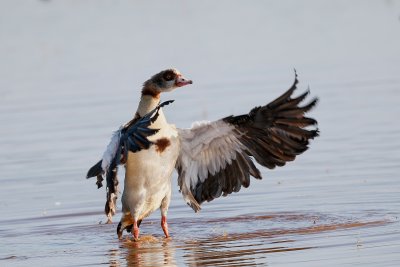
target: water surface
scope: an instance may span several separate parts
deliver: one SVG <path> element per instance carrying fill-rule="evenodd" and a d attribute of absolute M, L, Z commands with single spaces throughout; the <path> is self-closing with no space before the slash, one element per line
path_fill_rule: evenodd
<path fill-rule="evenodd" d="M 400 182 L 400 127 L 397 122 L 400 112 L 400 20 L 400 7 L 397 1 L 325 1 L 256 1 L 251 4 L 233 1 L 205 1 L 201 3 L 174 1 L 168 3 L 119 1 L 4 1 L 0 5 L 0 143 L 0 266 L 9 266 L 263 266 L 398 266 L 400 262 Z M 132 117 L 135 111 L 142 82 L 155 72 L 170 66 L 178 67 L 194 84 L 162 97 L 177 100 L 165 109 L 168 120 L 180 127 L 189 127 L 194 120 L 217 119 L 228 115 L 248 112 L 254 106 L 267 103 L 291 85 L 294 67 L 298 70 L 301 90 L 311 87 L 312 95 L 320 96 L 321 102 L 312 114 L 319 122 L 321 137 L 312 142 L 310 150 L 287 166 L 272 171 L 262 168 L 263 181 L 252 180 L 250 188 L 203 205 L 202 211 L 196 215 L 182 200 L 174 177 L 174 188 L 169 215 L 170 239 L 163 238 L 158 211 L 142 223 L 140 242 L 133 242 L 128 234 L 119 242 L 115 228 L 121 214 L 115 215 L 113 224 L 104 224 L 106 219 L 102 211 L 105 199 L 104 189 L 96 190 L 95 180 L 84 180 L 87 169 L 98 160 L 113 130 Z"/>

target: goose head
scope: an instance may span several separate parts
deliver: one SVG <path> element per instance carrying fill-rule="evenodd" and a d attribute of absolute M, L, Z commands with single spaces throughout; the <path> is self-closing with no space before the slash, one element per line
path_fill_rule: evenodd
<path fill-rule="evenodd" d="M 192 80 L 187 79 L 176 69 L 167 69 L 160 72 L 154 75 L 149 79 L 143 85 L 142 95 L 150 95 L 154 97 L 159 97 L 160 93 L 169 92 L 175 90 L 176 88 L 185 86 L 193 83 Z"/>

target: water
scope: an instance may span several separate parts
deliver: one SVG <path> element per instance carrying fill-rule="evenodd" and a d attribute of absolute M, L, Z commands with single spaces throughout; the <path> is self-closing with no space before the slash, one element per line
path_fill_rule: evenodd
<path fill-rule="evenodd" d="M 398 123 L 400 95 L 400 5 L 398 1 L 278 1 L 255 1 L 250 4 L 233 1 L 205 1 L 194 3 L 179 1 L 135 3 L 131 1 L 2 1 L 0 5 L 0 183 L 0 266 L 160 266 L 252 266 L 257 265 L 282 266 L 398 266 L 400 262 L 400 181 L 400 127 Z M 160 216 L 157 211 L 141 225 L 141 242 L 132 242 L 127 234 L 121 242 L 116 237 L 116 223 L 108 225 L 102 211 L 105 199 L 104 189 L 96 190 L 95 180 L 84 180 L 87 169 L 98 160 L 113 130 L 133 116 L 138 101 L 141 83 L 155 72 L 170 66 L 178 67 L 194 84 L 162 97 L 177 100 L 165 109 L 168 120 L 180 127 L 188 127 L 194 120 L 214 120 L 230 114 L 241 114 L 276 97 L 293 82 L 293 66 L 298 70 L 301 90 L 310 85 L 312 94 L 320 96 L 321 102 L 312 114 L 319 122 L 321 137 L 312 142 L 311 149 L 294 162 L 273 171 L 262 169 L 263 181 L 252 180 L 250 187 L 228 197 L 204 204 L 200 214 L 194 214 L 182 200 L 175 182 L 169 217 L 171 239 L 165 241 L 159 224 Z M 120 213 L 113 220 L 118 223 Z"/>

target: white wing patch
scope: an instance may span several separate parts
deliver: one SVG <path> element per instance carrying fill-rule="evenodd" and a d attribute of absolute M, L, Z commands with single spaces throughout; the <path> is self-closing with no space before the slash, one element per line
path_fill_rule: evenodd
<path fill-rule="evenodd" d="M 109 144 L 108 144 L 106 149 L 103 154 L 101 166 L 104 173 L 107 173 L 107 171 L 109 167 L 117 152 L 119 145 L 121 134 L 121 127 L 120 129 L 114 132 L 112 136 Z"/>
<path fill-rule="evenodd" d="M 178 129 L 179 133 L 181 145 L 181 151 L 178 161 L 179 167 L 186 171 L 182 177 L 181 186 L 185 186 L 187 190 L 195 188 L 199 181 L 203 183 L 209 174 L 213 175 L 226 167 L 227 164 L 231 164 L 232 160 L 236 160 L 236 152 L 242 152 L 244 147 L 237 138 L 234 131 L 235 127 L 226 123 L 219 119 L 218 121 L 210 122 L 203 121 L 194 123 L 190 129 Z"/>

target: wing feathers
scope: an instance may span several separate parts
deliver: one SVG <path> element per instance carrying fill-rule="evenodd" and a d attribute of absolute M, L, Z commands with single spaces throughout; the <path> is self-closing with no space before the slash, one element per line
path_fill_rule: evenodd
<path fill-rule="evenodd" d="M 280 111 L 281 110 L 297 108 L 297 105 L 305 99 L 310 93 L 310 92 L 308 89 L 306 92 L 295 98 L 290 100 L 287 100 L 287 102 L 282 104 L 281 105 L 276 107 L 276 110 Z"/>
<path fill-rule="evenodd" d="M 297 75 L 295 71 L 295 79 L 291 87 L 279 97 L 265 106 L 255 107 L 247 114 L 236 116 L 230 116 L 214 122 L 203 122 L 195 125 L 190 129 L 178 130 L 182 148 L 177 163 L 177 167 L 179 175 L 178 182 L 185 200 L 195 211 L 199 211 L 201 202 L 207 201 L 239 191 L 241 187 L 248 187 L 250 183 L 250 175 L 261 180 L 261 174 L 254 164 L 252 159 L 271 170 L 277 166 L 284 166 L 287 162 L 292 161 L 300 154 L 308 149 L 309 140 L 318 136 L 318 129 L 307 129 L 317 124 L 317 120 L 303 116 L 317 104 L 319 99 L 315 98 L 303 106 L 299 106 L 310 94 L 309 90 L 296 97 L 292 96 L 298 84 Z"/>
<path fill-rule="evenodd" d="M 297 127 L 304 127 L 314 125 L 318 122 L 314 119 L 305 117 L 301 118 L 286 118 L 282 117 L 284 118 L 277 118 L 275 122 L 276 124 L 281 125 L 287 125 Z"/>
<path fill-rule="evenodd" d="M 102 162 L 100 159 L 100 161 L 95 164 L 95 165 L 90 168 L 87 174 L 86 178 L 88 179 L 92 177 L 97 176 L 99 173 L 100 175 L 102 171 L 101 164 L 102 166 Z"/>
<path fill-rule="evenodd" d="M 281 105 L 287 101 L 287 100 L 293 93 L 296 89 L 298 82 L 296 69 L 295 72 L 295 79 L 292 85 L 286 92 L 276 99 L 268 104 L 267 106 L 272 109 L 276 108 L 276 107 Z"/>

